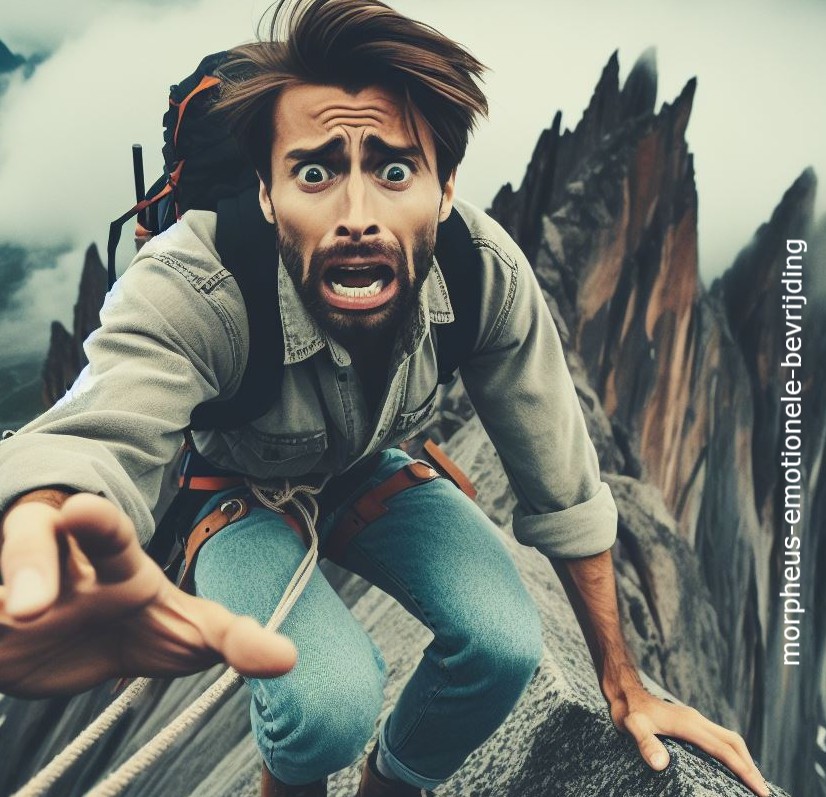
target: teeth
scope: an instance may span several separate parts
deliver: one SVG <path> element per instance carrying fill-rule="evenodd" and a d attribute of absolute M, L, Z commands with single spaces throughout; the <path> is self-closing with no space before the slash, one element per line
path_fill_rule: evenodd
<path fill-rule="evenodd" d="M 378 279 L 370 285 L 363 287 L 350 287 L 342 285 L 334 281 L 331 282 L 333 292 L 337 295 L 355 298 L 361 298 L 374 296 L 380 293 L 384 286 L 384 279 Z"/>

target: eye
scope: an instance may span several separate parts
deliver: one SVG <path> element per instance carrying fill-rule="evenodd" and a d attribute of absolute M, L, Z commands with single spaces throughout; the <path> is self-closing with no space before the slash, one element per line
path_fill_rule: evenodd
<path fill-rule="evenodd" d="M 322 164 L 313 163 L 303 165 L 298 169 L 297 176 L 300 182 L 310 185 L 319 185 L 334 178 L 334 174 Z"/>
<path fill-rule="evenodd" d="M 379 172 L 379 177 L 384 181 L 391 183 L 403 183 L 409 180 L 413 172 L 411 166 L 403 162 L 391 162 L 384 165 Z"/>

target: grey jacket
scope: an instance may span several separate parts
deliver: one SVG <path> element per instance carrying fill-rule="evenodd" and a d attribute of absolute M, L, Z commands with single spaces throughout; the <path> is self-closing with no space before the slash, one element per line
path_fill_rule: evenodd
<path fill-rule="evenodd" d="M 192 408 L 202 402 L 231 395 L 238 387 L 245 365 L 249 337 L 244 303 L 236 282 L 218 259 L 214 243 L 216 215 L 205 211 L 189 211 L 180 222 L 144 246 L 107 297 L 101 315 L 102 326 L 84 344 L 89 363 L 68 393 L 53 407 L 0 444 L 0 510 L 23 492 L 55 484 L 100 494 L 115 502 L 133 519 L 143 545 L 152 537 L 155 523 L 174 493 L 175 465 Z M 615 540 L 617 513 L 609 488 L 600 478 L 598 462 L 564 358 L 559 337 L 532 270 L 518 247 L 499 225 L 469 203 L 455 203 L 469 227 L 483 263 L 480 330 L 474 353 L 459 369 L 467 392 L 500 456 L 519 503 L 514 515 L 514 536 L 551 557 L 580 557 L 607 550 Z M 236 431 L 196 433 L 197 448 L 213 463 L 264 480 L 276 477 L 339 472 L 372 453 L 399 444 L 423 426 L 434 411 L 437 364 L 431 325 L 451 322 L 453 314 L 443 275 L 435 261 L 421 294 L 417 318 L 396 345 L 388 386 L 374 418 L 369 415 L 349 353 L 322 332 L 300 301 L 282 263 L 278 266 L 280 312 L 286 346 L 283 367 L 282 398 L 266 415 Z"/>

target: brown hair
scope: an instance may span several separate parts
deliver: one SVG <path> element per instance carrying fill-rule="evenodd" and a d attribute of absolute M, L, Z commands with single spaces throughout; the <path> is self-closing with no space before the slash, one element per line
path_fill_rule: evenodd
<path fill-rule="evenodd" d="M 280 0 L 275 4 L 268 39 L 234 48 L 222 69 L 222 96 L 215 109 L 226 113 L 230 124 L 266 185 L 270 185 L 274 103 L 284 88 L 301 83 L 336 85 L 352 91 L 375 84 L 395 92 L 402 100 L 404 114 L 418 144 L 419 138 L 411 108 L 418 110 L 434 135 L 439 182 L 442 186 L 463 157 L 478 115 L 487 116 L 487 100 L 477 84 L 486 68 L 463 47 L 427 25 L 405 17 L 378 0 Z"/>

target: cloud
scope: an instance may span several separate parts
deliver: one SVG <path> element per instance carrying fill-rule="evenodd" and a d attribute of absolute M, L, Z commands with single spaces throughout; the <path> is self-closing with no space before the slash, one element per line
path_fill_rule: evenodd
<path fill-rule="evenodd" d="M 5 244 L 0 244 L 0 283 L 3 287 L 0 297 L 0 317 L 10 310 L 17 312 L 24 310 L 30 303 L 22 301 L 18 293 L 36 270 L 54 268 L 58 259 L 64 252 L 59 249 L 43 248 L 25 249 L 21 247 Z"/>
<path fill-rule="evenodd" d="M 0 317 L 0 340 L 4 343 L 0 349 L 0 369 L 10 364 L 44 357 L 48 347 L 51 321 L 58 320 L 71 331 L 73 310 L 84 259 L 84 251 L 79 248 L 60 253 L 40 252 L 36 254 L 29 253 L 25 266 L 30 269 L 28 278 L 3 307 Z"/>
<path fill-rule="evenodd" d="M 533 0 L 472 2 L 468 0 L 397 0 L 396 7 L 439 28 L 464 43 L 493 69 L 488 82 L 492 113 L 471 144 L 457 184 L 461 195 L 485 207 L 503 182 L 519 183 L 539 134 L 561 108 L 564 125 L 573 128 L 587 104 L 601 70 L 613 50 L 619 48 L 622 73 L 627 74 L 637 56 L 650 45 L 657 46 L 661 101 L 673 100 L 688 79 L 697 74 L 699 85 L 687 138 L 695 157 L 698 186 L 701 266 L 707 278 L 727 266 L 806 165 L 826 175 L 826 110 L 822 98 L 826 67 L 821 40 L 826 27 L 826 6 L 806 0 L 791 0 L 781 8 L 767 0 L 739 0 L 723 5 L 702 0 L 689 5 L 645 0 L 622 4 L 598 0 L 586 4 Z M 130 148 L 133 141 L 144 144 L 148 185 L 160 171 L 161 121 L 170 83 L 190 73 L 203 55 L 251 38 L 265 2 L 210 0 L 163 3 L 158 0 L 78 0 L 70 4 L 51 2 L 43 15 L 43 3 L 17 4 L 0 19 L 0 35 L 15 49 L 51 43 L 54 53 L 27 82 L 16 78 L 0 102 L 0 240 L 25 244 L 105 244 L 108 222 L 133 203 Z M 817 210 L 826 212 L 826 198 L 821 191 Z M 121 260 L 130 255 L 124 242 Z"/>
<path fill-rule="evenodd" d="M 230 10 L 229 3 L 213 0 L 197 3 L 83 1 L 57 5 L 41 17 L 43 4 L 17 4 L 11 26 L 5 8 L 0 21 L 0 36 L 17 52 L 41 52 L 51 46 L 55 50 L 27 81 L 17 74 L 0 102 L 0 242 L 5 259 L 0 266 L 3 291 L 0 319 L 0 367 L 44 357 L 48 346 L 51 320 L 59 320 L 70 329 L 85 249 L 93 240 L 105 245 L 109 221 L 134 203 L 130 149 L 133 141 L 146 144 L 147 180 L 161 171 L 161 118 L 167 102 L 169 84 L 191 72 L 205 53 L 251 38 L 260 9 Z M 131 257 L 128 232 L 121 246 L 121 262 Z M 180 33 L 175 48 L 167 45 L 170 30 Z M 31 250 L 24 261 L 13 245 Z M 23 37 L 28 24 L 33 35 Z M 56 246 L 63 254 L 45 249 Z"/>
<path fill-rule="evenodd" d="M 6 3 L 0 18 L 0 38 L 13 49 L 28 55 L 56 50 L 60 45 L 68 40 L 82 35 L 95 20 L 113 12 L 117 14 L 132 6 L 145 15 L 155 14 L 158 7 L 174 5 L 191 5 L 195 0 L 72 0 L 71 4 L 60 0 L 40 0 L 35 3 Z"/>
<path fill-rule="evenodd" d="M 23 244 L 84 245 L 93 240 L 105 243 L 108 223 L 134 202 L 130 148 L 135 141 L 145 144 L 148 182 L 161 172 L 161 118 L 167 104 L 169 84 L 191 72 L 204 54 L 250 39 L 260 9 L 238 7 L 223 0 L 205 0 L 196 4 L 147 7 L 147 3 L 96 3 L 89 0 L 81 6 L 88 17 L 86 28 L 65 39 L 50 59 L 41 65 L 29 80 L 15 79 L 0 104 L 0 239 Z"/>
<path fill-rule="evenodd" d="M 826 102 L 822 99 L 826 77 L 826 52 L 822 44 L 826 28 L 826 4 L 805 0 L 791 0 L 781 5 L 768 0 L 733 0 L 723 4 L 705 0 L 686 3 L 641 0 L 625 3 L 601 0 L 580 3 L 533 0 L 477 3 L 470 0 L 399 0 L 393 4 L 402 11 L 425 20 L 465 44 L 493 70 L 488 81 L 492 117 L 471 142 L 458 184 L 458 191 L 485 205 L 506 180 L 519 185 L 541 129 L 549 126 L 557 108 L 563 111 L 563 127 L 574 127 L 583 113 L 604 64 L 615 49 L 619 49 L 621 79 L 628 73 L 637 57 L 649 46 L 657 47 L 660 102 L 673 100 L 692 76 L 698 76 L 698 86 L 687 136 L 694 159 L 699 198 L 700 270 L 707 282 L 727 267 L 803 170 L 812 164 L 822 181 L 826 178 Z M 826 213 L 826 191 L 819 191 L 817 213 Z"/>

